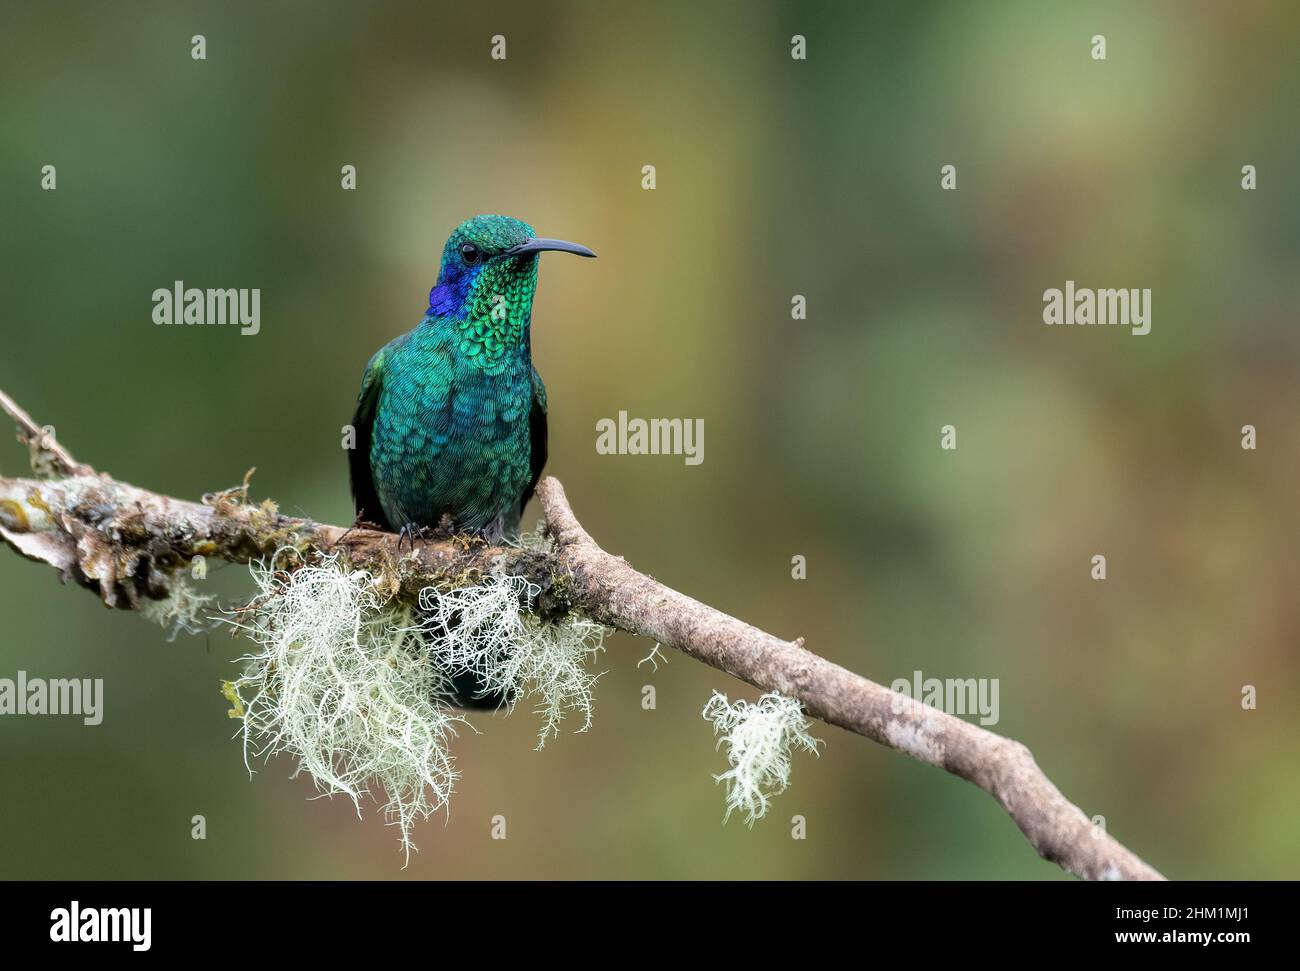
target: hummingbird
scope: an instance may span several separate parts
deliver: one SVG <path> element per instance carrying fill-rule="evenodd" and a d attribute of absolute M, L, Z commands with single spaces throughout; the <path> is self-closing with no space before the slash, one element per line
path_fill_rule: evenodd
<path fill-rule="evenodd" d="M 349 456 L 351 486 L 358 520 L 411 537 L 449 523 L 454 532 L 478 536 L 493 542 L 517 537 L 522 510 L 532 496 L 547 458 L 547 391 L 531 359 L 531 314 L 541 252 L 560 251 L 595 258 L 593 251 L 575 243 L 537 236 L 527 223 L 503 215 L 477 215 L 454 229 L 443 249 L 439 274 L 421 322 L 374 353 L 364 372 L 352 424 L 356 438 Z M 455 702 L 463 707 L 496 707 L 502 698 L 482 695 L 472 676 L 455 678 Z"/>

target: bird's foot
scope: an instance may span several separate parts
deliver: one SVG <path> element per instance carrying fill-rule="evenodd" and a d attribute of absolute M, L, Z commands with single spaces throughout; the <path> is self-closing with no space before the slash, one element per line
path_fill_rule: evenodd
<path fill-rule="evenodd" d="M 415 543 L 417 539 L 424 539 L 426 536 L 426 527 L 419 524 L 408 522 L 402 526 L 398 534 L 398 541 L 397 550 L 400 555 L 403 543 L 409 541 L 412 552 L 415 547 Z"/>

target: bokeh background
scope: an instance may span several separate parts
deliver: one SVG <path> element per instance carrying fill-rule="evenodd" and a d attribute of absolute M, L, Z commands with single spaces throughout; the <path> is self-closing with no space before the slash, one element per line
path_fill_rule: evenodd
<path fill-rule="evenodd" d="M 254 465 L 253 494 L 327 522 L 351 517 L 341 436 L 368 355 L 419 320 L 446 233 L 469 214 L 500 211 L 596 249 L 599 261 L 544 257 L 534 320 L 534 358 L 550 389 L 551 465 L 597 540 L 666 582 L 885 683 L 911 675 L 1000 678 L 1001 731 L 1026 742 L 1063 792 L 1170 877 L 1300 877 L 1300 555 L 1300 400 L 1299 9 L 1291 3 L 719 3 L 5 3 L 0 8 L 0 279 L 3 301 L 0 383 L 81 458 L 126 480 L 185 497 L 237 484 Z M 280 759 L 248 778 L 219 687 L 244 647 L 224 634 L 176 639 L 0 550 L 0 676 L 103 677 L 106 721 L 92 729 L 71 718 L 0 718 L 0 876 L 90 878 L 1057 878 L 989 797 L 968 784 L 825 725 L 822 758 L 796 757 L 793 787 L 753 829 L 722 821 L 722 758 L 699 711 L 714 688 L 751 699 L 755 691 L 680 655 L 656 672 L 636 664 L 651 646 L 621 634 L 608 642 L 593 729 L 533 751 L 534 717 L 479 717 L 455 748 L 464 777 L 449 817 L 421 825 L 410 868 L 373 806 L 359 821 L 346 799 L 322 799 Z M 1153 289 L 1153 332 L 1045 327 L 1041 292 L 1065 283 Z M 262 332 L 153 326 L 151 292 L 179 278 L 194 286 L 262 288 Z M 705 461 L 596 454 L 594 423 L 623 409 L 633 415 L 705 419 Z M 244 568 L 226 567 L 208 581 L 230 599 L 249 592 Z M 0 451 L 4 473 L 25 472 L 24 450 Z M 942 164 L 958 165 L 958 191 L 939 191 Z M 958 427 L 958 451 L 939 450 L 939 427 Z M 1089 579 L 1093 554 L 1108 555 L 1109 580 Z M 1258 166 L 1259 190 L 1241 191 L 1241 165 Z M 1244 423 L 1258 426 L 1258 451 L 1240 449 Z M 57 191 L 39 189 L 43 164 L 57 165 Z M 1092 34 L 1107 36 L 1108 60 L 1089 58 Z M 790 319 L 792 294 L 808 297 L 808 320 Z M 808 60 L 790 59 L 793 33 L 807 35 Z M 358 166 L 358 190 L 340 189 L 342 165 Z M 508 840 L 488 838 L 494 814 L 508 817 Z M 207 36 L 207 61 L 190 59 L 191 35 Z M 1244 684 L 1258 686 L 1259 710 L 1241 710 Z M 191 815 L 206 815 L 208 839 L 190 839 Z M 496 33 L 507 36 L 507 61 L 488 57 Z M 794 813 L 808 818 L 808 839 L 790 839 Z M 794 554 L 808 557 L 807 580 L 790 578 Z M 657 166 L 657 189 L 639 187 L 644 164 Z M 646 683 L 657 686 L 657 710 L 639 707 Z"/>

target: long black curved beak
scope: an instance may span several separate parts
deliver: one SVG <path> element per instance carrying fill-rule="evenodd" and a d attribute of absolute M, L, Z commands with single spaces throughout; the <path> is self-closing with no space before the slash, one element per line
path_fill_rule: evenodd
<path fill-rule="evenodd" d="M 596 254 L 591 250 L 579 244 L 552 238 L 534 238 L 515 246 L 505 251 L 507 256 L 517 256 L 548 251 L 557 251 L 566 252 L 589 258 L 595 258 Z"/>

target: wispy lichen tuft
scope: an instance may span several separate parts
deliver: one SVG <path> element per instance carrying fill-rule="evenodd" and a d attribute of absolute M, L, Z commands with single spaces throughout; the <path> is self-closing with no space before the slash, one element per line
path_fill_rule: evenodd
<path fill-rule="evenodd" d="M 772 798 L 788 788 L 791 768 L 789 755 L 793 746 L 816 755 L 820 741 L 808 734 L 809 722 L 798 701 L 775 692 L 763 694 L 755 704 L 740 700 L 732 704 L 723 693 L 715 692 L 702 710 L 702 716 L 713 724 L 715 734 L 719 735 L 717 747 L 726 746 L 729 769 L 713 778 L 726 786 L 724 824 L 735 810 L 743 811 L 749 826 L 766 814 Z"/>
<path fill-rule="evenodd" d="M 566 714 L 575 710 L 583 716 L 582 731 L 590 726 L 595 676 L 584 668 L 587 657 L 601 650 L 604 627 L 574 615 L 544 622 L 528 611 L 540 589 L 521 577 L 490 577 L 479 583 L 446 591 L 422 590 L 418 609 L 396 605 L 383 597 L 381 578 L 348 569 L 338 557 L 305 564 L 294 550 L 283 550 L 269 562 L 251 566 L 259 594 L 230 621 L 258 646 L 244 658 L 244 674 L 222 688 L 242 726 L 246 762 L 283 752 L 294 757 L 323 793 L 348 795 L 360 811 L 361 796 L 374 795 L 391 823 L 398 826 L 408 861 L 413 824 L 447 806 L 458 777 L 449 748 L 458 725 L 469 723 L 449 709 L 453 676 L 473 671 L 487 689 L 514 699 L 531 698 L 543 720 L 538 748 L 558 729 Z"/>
<path fill-rule="evenodd" d="M 549 534 L 545 519 L 538 519 L 533 530 L 522 532 L 515 541 L 506 541 L 504 545 L 511 545 L 523 549 L 538 551 L 548 551 L 554 549 L 554 544 Z"/>
<path fill-rule="evenodd" d="M 585 661 L 602 650 L 603 626 L 572 614 L 553 620 L 542 620 L 527 610 L 541 590 L 522 577 L 490 577 L 479 585 L 443 591 L 428 587 L 420 592 L 419 603 L 422 620 L 417 630 L 429 639 L 441 664 L 451 674 L 472 672 L 486 692 L 512 698 L 511 707 L 523 699 L 531 700 L 542 721 L 537 748 L 542 748 L 549 737 L 556 735 L 566 714 L 577 711 L 584 719 L 579 732 L 589 729 L 593 712 L 593 688 L 600 675 L 588 672 Z"/>
<path fill-rule="evenodd" d="M 446 807 L 458 777 L 448 745 L 462 720 L 438 701 L 447 693 L 446 676 L 430 654 L 422 637 L 411 629 L 410 613 L 384 604 L 366 571 L 348 571 L 337 558 L 287 571 L 274 568 L 278 554 L 271 564 L 257 563 L 251 569 L 260 593 L 233 623 L 259 647 L 244 658 L 245 675 L 230 684 L 236 709 L 242 705 L 245 758 L 268 758 L 279 751 L 292 755 L 325 794 L 346 793 L 360 811 L 361 796 L 382 793 L 385 818 L 400 829 L 402 847 L 409 862 L 413 824 Z"/>
<path fill-rule="evenodd" d="M 147 619 L 164 628 L 168 633 L 168 641 L 174 641 L 178 633 L 196 634 L 212 628 L 218 621 L 208 613 L 217 598 L 213 595 L 199 594 L 179 573 L 172 577 L 167 596 L 160 600 L 149 600 L 142 604 L 140 612 Z"/>

